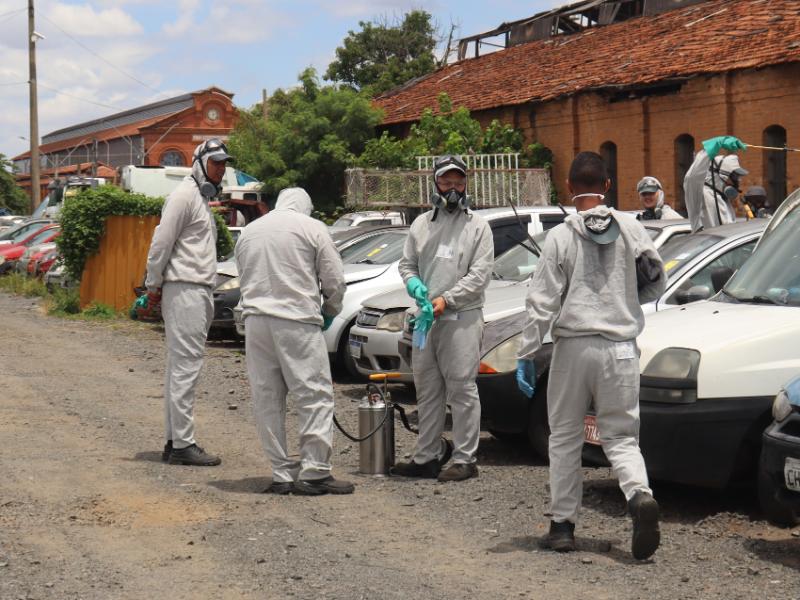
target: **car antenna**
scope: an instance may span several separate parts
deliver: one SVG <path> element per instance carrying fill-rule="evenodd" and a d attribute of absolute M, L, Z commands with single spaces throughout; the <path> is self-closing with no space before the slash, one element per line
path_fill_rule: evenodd
<path fill-rule="evenodd" d="M 557 203 L 558 208 L 561 210 L 565 217 L 569 216 L 567 212 L 561 203 L 559 203 L 561 202 Z"/>
<path fill-rule="evenodd" d="M 525 233 L 532 246 L 535 250 L 537 255 L 541 256 L 541 249 L 530 234 L 527 228 L 523 224 L 521 219 L 513 203 L 513 201 L 509 201 L 509 205 L 510 205 L 520 226 Z"/>

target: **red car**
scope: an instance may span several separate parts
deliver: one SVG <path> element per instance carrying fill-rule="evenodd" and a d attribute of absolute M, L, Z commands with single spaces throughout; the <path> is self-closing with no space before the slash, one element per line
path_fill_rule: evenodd
<path fill-rule="evenodd" d="M 37 232 L 29 236 L 21 242 L 17 244 L 7 245 L 0 247 L 0 274 L 4 274 L 15 267 L 15 263 L 24 253 L 29 247 L 44 243 L 51 242 L 60 234 L 60 225 L 54 224 L 45 227 Z"/>
<path fill-rule="evenodd" d="M 58 249 L 40 253 L 40 256 L 35 257 L 33 271 L 33 275 L 39 277 L 43 277 L 45 273 L 49 270 L 58 258 L 59 255 L 57 250 Z"/>

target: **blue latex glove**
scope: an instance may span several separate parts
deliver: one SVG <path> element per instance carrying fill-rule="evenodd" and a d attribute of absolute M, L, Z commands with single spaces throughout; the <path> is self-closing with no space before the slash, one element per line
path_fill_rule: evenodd
<path fill-rule="evenodd" d="M 427 301 L 428 290 L 420 278 L 416 277 L 411 277 L 406 284 L 407 293 L 416 300 L 418 305 L 422 308 L 423 304 Z"/>
<path fill-rule="evenodd" d="M 524 359 L 518 359 L 517 363 L 516 376 L 517 384 L 519 389 L 526 397 L 531 398 L 533 397 L 535 391 L 536 381 L 536 372 L 534 360 Z"/>
<path fill-rule="evenodd" d="M 322 327 L 322 331 L 325 331 L 330 327 L 334 320 L 334 316 L 328 316 L 323 313 L 322 312 L 323 323 Z"/>
<path fill-rule="evenodd" d="M 412 318 L 411 321 L 414 325 L 414 330 L 412 334 L 412 344 L 420 350 L 424 349 L 426 345 L 427 335 L 431 328 L 434 321 L 433 308 L 431 303 L 427 299 L 421 308 L 419 314 Z"/>
<path fill-rule="evenodd" d="M 703 147 L 710 159 L 712 159 L 719 153 L 721 149 L 724 149 L 734 153 L 740 150 L 746 150 L 746 145 L 740 140 L 733 136 L 718 136 L 702 142 Z"/>

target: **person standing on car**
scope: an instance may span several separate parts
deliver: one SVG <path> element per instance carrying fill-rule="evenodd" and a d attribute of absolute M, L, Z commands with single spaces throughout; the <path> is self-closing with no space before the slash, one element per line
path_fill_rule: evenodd
<path fill-rule="evenodd" d="M 657 178 L 650 176 L 645 176 L 637 185 L 637 190 L 643 211 L 637 215 L 637 220 L 659 220 L 682 219 L 683 217 L 665 202 L 663 188 L 660 182 Z"/>
<path fill-rule="evenodd" d="M 534 357 L 541 350 L 544 338 L 550 330 L 554 344 L 547 394 L 548 419 L 551 432 L 549 440 L 551 507 L 552 518 L 547 543 L 556 551 L 575 551 L 574 528 L 578 518 L 582 494 L 581 454 L 584 441 L 584 417 L 593 404 L 601 443 L 626 498 L 633 521 L 632 553 L 637 560 L 651 556 L 659 545 L 658 506 L 652 495 L 639 443 L 639 353 L 635 341 L 645 324 L 641 304 L 659 297 L 664 290 L 666 278 L 660 258 L 644 228 L 633 217 L 604 206 L 603 199 L 611 184 L 603 159 L 592 151 L 578 153 L 569 170 L 568 188 L 578 212 L 550 231 L 529 287 L 526 303 L 528 318 L 523 328 L 517 372 L 518 387 L 527 396 L 532 398 L 537 384 Z"/>
<path fill-rule="evenodd" d="M 167 348 L 167 358 L 164 399 L 166 428 L 166 442 L 161 459 L 171 464 L 213 466 L 221 464 L 220 458 L 206 452 L 195 443 L 194 420 L 195 388 L 203 362 L 207 335 L 213 316 L 213 302 L 212 291 L 216 281 L 217 254 L 216 247 L 217 230 L 214 216 L 208 204 L 220 191 L 227 163 L 233 160 L 222 141 L 211 139 L 197 146 L 193 154 L 192 171 L 167 198 L 162 209 L 161 220 L 154 233 L 148 255 L 146 284 L 149 305 L 161 302 Z"/>
<path fill-rule="evenodd" d="M 274 209 L 244 229 L 236 246 L 235 255 L 240 277 L 242 315 L 245 325 L 247 366 L 257 425 L 264 449 L 272 465 L 273 480 L 266 493 L 312 495 L 353 493 L 354 485 L 331 476 L 332 433 L 334 401 L 329 361 L 322 333 L 341 310 L 346 287 L 341 259 L 324 224 L 310 217 L 313 206 L 310 196 L 302 188 L 288 188 L 280 192 Z M 296 404 L 300 431 L 300 461 L 289 459 L 286 438 L 286 399 L 289 392 Z"/>
<path fill-rule="evenodd" d="M 743 207 L 747 219 L 760 218 L 770 218 L 771 212 L 767 200 L 767 195 L 765 189 L 761 186 L 750 186 L 746 191 L 744 195 Z"/>
<path fill-rule="evenodd" d="M 417 217 L 411 227 L 398 268 L 410 295 L 419 302 L 432 304 L 434 320 L 424 348 L 412 347 L 412 364 L 418 404 L 419 434 L 412 461 L 395 465 L 394 473 L 402 476 L 437 478 L 441 481 L 457 481 L 477 476 L 476 456 L 480 431 L 480 403 L 476 384 L 483 327 L 482 306 L 493 268 L 494 250 L 492 232 L 486 221 L 468 208 L 470 200 L 466 193 L 466 166 L 460 158 L 448 155 L 439 158 L 434 165 L 435 190 L 431 200 L 435 209 Z M 441 439 L 446 417 L 446 405 L 450 405 L 453 419 L 453 449 Z M 453 464 L 442 472 L 452 452 Z"/>

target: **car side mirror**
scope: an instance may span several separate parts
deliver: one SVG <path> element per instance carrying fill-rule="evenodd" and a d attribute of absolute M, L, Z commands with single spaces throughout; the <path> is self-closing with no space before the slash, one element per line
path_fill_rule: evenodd
<path fill-rule="evenodd" d="M 712 291 L 708 286 L 702 285 L 691 286 L 688 290 L 681 290 L 677 292 L 676 297 L 677 302 L 681 305 L 707 299 L 712 296 Z"/>
<path fill-rule="evenodd" d="M 719 292 L 733 275 L 735 270 L 728 266 L 720 266 L 712 269 L 710 275 L 714 293 Z"/>

